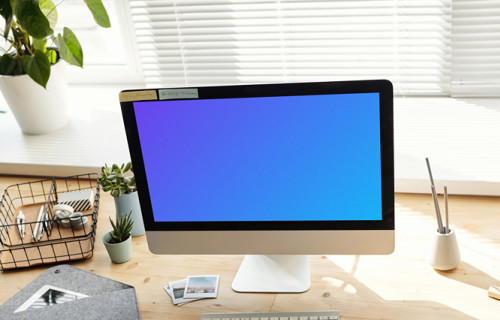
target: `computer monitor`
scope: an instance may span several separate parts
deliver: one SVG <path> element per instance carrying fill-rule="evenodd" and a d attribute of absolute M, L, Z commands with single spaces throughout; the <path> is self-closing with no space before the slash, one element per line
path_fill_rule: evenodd
<path fill-rule="evenodd" d="M 384 80 L 359 81 L 298 83 L 128 90 L 120 93 L 122 112 L 150 251 L 159 254 L 246 254 L 245 259 L 233 283 L 235 291 L 299 292 L 307 290 L 310 285 L 308 254 L 390 254 L 394 249 L 393 93 L 391 82 Z"/>

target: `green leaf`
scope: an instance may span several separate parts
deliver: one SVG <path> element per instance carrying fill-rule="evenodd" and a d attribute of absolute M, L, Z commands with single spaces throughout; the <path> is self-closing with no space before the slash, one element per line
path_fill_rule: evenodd
<path fill-rule="evenodd" d="M 39 50 L 45 53 L 46 51 L 46 46 L 47 40 L 45 39 L 33 39 L 33 48 L 37 50 Z"/>
<path fill-rule="evenodd" d="M 63 35 L 58 34 L 57 38 L 57 42 L 60 53 L 62 59 L 73 65 L 81 67 L 83 66 L 83 53 L 82 49 L 78 40 L 74 34 L 70 29 L 65 27 L 63 30 Z"/>
<path fill-rule="evenodd" d="M 125 172 L 129 171 L 132 167 L 132 163 L 130 162 L 128 162 L 124 168 L 123 172 Z"/>
<path fill-rule="evenodd" d="M 102 173 L 99 183 L 103 186 L 103 191 L 109 191 L 114 198 L 119 197 L 124 194 L 128 194 L 136 191 L 136 184 L 135 177 L 129 175 L 125 176 L 124 173 L 125 171 L 132 170 L 132 165 L 130 162 L 119 165 L 114 163 L 111 167 L 107 167 L 107 163 L 104 167 L 101 167 Z"/>
<path fill-rule="evenodd" d="M 12 8 L 12 10 L 22 28 L 26 30 L 33 38 L 43 39 L 54 33 L 50 26 L 49 20 L 45 16 L 41 10 L 39 6 L 39 1 L 35 0 L 12 0 L 10 1 Z"/>
<path fill-rule="evenodd" d="M 97 24 L 102 27 L 107 28 L 111 27 L 109 17 L 105 8 L 101 0 L 84 0 L 92 14 Z"/>
<path fill-rule="evenodd" d="M 43 87 L 46 88 L 47 83 L 50 76 L 50 62 L 47 56 L 42 51 L 36 50 L 34 56 L 25 55 L 21 57 L 22 65 L 25 71 L 32 79 Z"/>
<path fill-rule="evenodd" d="M 110 222 L 114 230 L 115 228 L 116 230 L 116 226 L 112 220 L 110 216 L 109 218 Z"/>
<path fill-rule="evenodd" d="M 116 222 L 115 224 L 111 218 L 109 218 L 109 219 L 112 226 L 113 230 L 110 234 L 113 240 L 112 242 L 118 243 L 126 240 L 130 237 L 130 233 L 133 226 L 133 222 L 131 219 L 132 210 L 127 216 L 118 217 L 118 213 L 116 216 Z"/>
<path fill-rule="evenodd" d="M 0 0 L 0 14 L 5 20 L 4 38 L 7 38 L 11 27 L 13 16 L 12 8 L 9 0 Z"/>
<path fill-rule="evenodd" d="M 51 0 L 41 0 L 39 5 L 42 12 L 47 18 L 49 22 L 50 28 L 55 29 L 56 24 L 58 19 L 58 13 L 54 4 Z"/>
<path fill-rule="evenodd" d="M 10 54 L 6 53 L 0 59 L 0 74 L 5 75 L 17 75 L 22 74 L 22 66 L 20 62 L 12 57 Z"/>

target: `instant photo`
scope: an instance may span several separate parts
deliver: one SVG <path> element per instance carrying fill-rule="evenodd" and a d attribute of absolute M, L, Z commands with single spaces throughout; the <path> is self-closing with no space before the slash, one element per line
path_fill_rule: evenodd
<path fill-rule="evenodd" d="M 219 280 L 219 276 L 213 275 L 207 276 L 192 276 L 188 277 L 186 287 L 185 286 L 184 298 L 213 298 L 217 297 L 218 284 Z"/>

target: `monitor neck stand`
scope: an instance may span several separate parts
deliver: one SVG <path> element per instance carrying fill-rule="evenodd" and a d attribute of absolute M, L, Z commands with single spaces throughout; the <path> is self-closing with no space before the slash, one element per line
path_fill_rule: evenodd
<path fill-rule="evenodd" d="M 310 264 L 308 255 L 246 255 L 233 281 L 232 286 L 233 290 L 239 292 L 276 292 L 297 293 L 307 291 L 310 287 L 311 283 L 310 276 Z"/>

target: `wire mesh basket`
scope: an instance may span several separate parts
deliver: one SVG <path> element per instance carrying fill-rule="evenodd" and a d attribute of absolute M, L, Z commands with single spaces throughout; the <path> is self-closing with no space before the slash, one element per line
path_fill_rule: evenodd
<path fill-rule="evenodd" d="M 40 265 L 87 259 L 92 258 L 95 240 L 100 194 L 100 190 L 97 174 L 92 173 L 82 175 L 23 183 L 9 186 L 5 190 L 0 202 L 0 270 L 23 268 Z M 58 204 L 62 194 L 83 191 L 91 195 L 89 205 L 71 218 L 62 219 L 53 208 Z"/>

